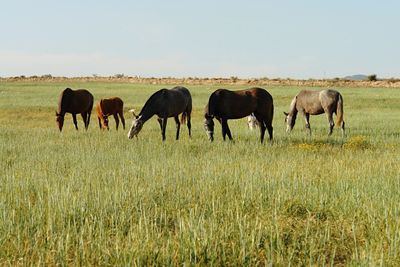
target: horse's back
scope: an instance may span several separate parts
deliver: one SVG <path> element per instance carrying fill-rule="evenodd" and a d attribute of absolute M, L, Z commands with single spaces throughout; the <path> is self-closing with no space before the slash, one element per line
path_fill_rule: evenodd
<path fill-rule="evenodd" d="M 175 94 L 174 96 L 176 97 L 183 96 L 187 101 L 191 103 L 191 96 L 190 91 L 185 87 L 181 86 L 177 86 L 169 90 L 169 92 Z"/>
<path fill-rule="evenodd" d="M 122 111 L 123 109 L 123 102 L 121 98 L 117 97 L 111 97 L 109 98 L 102 98 L 98 104 L 103 114 L 107 115 L 111 115 Z"/>
<path fill-rule="evenodd" d="M 325 110 L 331 110 L 329 111 L 336 110 L 337 104 L 338 101 L 341 96 L 339 92 L 335 90 L 331 89 L 328 89 L 320 91 L 320 96 L 319 96 L 321 104 Z"/>
<path fill-rule="evenodd" d="M 213 92 L 209 98 L 208 109 L 208 115 L 214 115 L 224 117 L 228 119 L 236 119 L 245 117 L 256 111 L 264 114 L 269 112 L 273 107 L 273 103 L 272 96 L 264 89 L 255 87 L 249 89 L 233 91 L 226 89 L 219 89 Z"/>
<path fill-rule="evenodd" d="M 253 92 L 254 92 L 254 93 L 257 97 L 261 97 L 271 100 L 273 99 L 271 94 L 265 89 L 257 87 L 255 87 L 248 90 Z"/>
<path fill-rule="evenodd" d="M 166 91 L 170 97 L 168 101 L 172 103 L 169 105 L 173 105 L 175 104 L 182 107 L 184 109 L 186 109 L 189 105 L 191 109 L 192 101 L 192 100 L 190 92 L 186 87 L 181 86 L 178 86 Z"/>
<path fill-rule="evenodd" d="M 320 91 L 320 98 L 322 98 L 337 99 L 340 95 L 340 93 L 338 91 L 331 89 L 328 89 Z"/>
<path fill-rule="evenodd" d="M 335 90 L 329 89 L 319 91 L 309 90 L 303 90 L 299 92 L 296 96 L 296 105 L 298 110 L 314 115 L 322 114 L 328 110 L 335 109 L 337 101 L 340 95 L 340 93 Z"/>
<path fill-rule="evenodd" d="M 67 88 L 61 93 L 59 101 L 59 109 L 61 108 L 63 112 L 75 113 L 90 112 L 92 108 L 93 104 L 94 97 L 93 96 L 88 90 L 84 89 L 72 90 L 71 88 Z"/>

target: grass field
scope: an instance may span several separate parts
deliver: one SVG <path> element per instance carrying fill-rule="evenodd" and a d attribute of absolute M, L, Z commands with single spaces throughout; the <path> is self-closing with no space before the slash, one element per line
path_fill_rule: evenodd
<path fill-rule="evenodd" d="M 331 138 L 327 138 L 328 124 L 325 115 L 311 117 L 312 137 L 308 138 L 300 117 L 291 135 L 285 133 L 283 110 L 287 111 L 291 98 L 302 88 L 288 87 L 265 88 L 275 97 L 274 144 L 259 145 L 259 132 L 247 130 L 245 119 L 229 122 L 235 142 L 222 142 L 220 124 L 216 125 L 215 143 L 208 143 L 203 127 L 203 109 L 210 93 L 221 86 L 189 86 L 193 98 L 192 139 L 188 138 L 187 126 L 181 127 L 181 139 L 175 142 L 175 126 L 173 120 L 168 121 L 166 142 L 162 143 L 159 127 L 155 117 L 145 124 L 137 139 L 127 140 L 128 129 L 116 131 L 114 120 L 110 119 L 110 131 L 100 131 L 94 111 L 88 132 L 83 130 L 82 119 L 78 118 L 80 130 L 75 132 L 70 114 L 66 116 L 63 132 L 59 133 L 55 123 L 55 112 L 59 93 L 66 87 L 90 89 L 97 101 L 102 97 L 118 95 L 124 100 L 127 129 L 131 124 L 130 108 L 140 109 L 148 97 L 161 86 L 124 83 L 1 82 L 0 90 L 0 265 L 226 265 L 230 266 L 245 265 L 368 265 L 399 266 L 400 257 L 400 89 L 364 88 L 338 88 L 344 99 L 344 115 L 348 136 L 343 140 L 338 129 Z M 231 89 L 240 89 L 234 86 L 225 86 Z"/>

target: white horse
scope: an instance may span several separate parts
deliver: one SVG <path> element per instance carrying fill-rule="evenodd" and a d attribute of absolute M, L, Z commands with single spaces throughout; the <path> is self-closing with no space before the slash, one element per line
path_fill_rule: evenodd
<path fill-rule="evenodd" d="M 345 134 L 345 123 L 343 119 L 343 99 L 340 93 L 334 90 L 328 90 L 316 91 L 304 90 L 297 94 L 293 99 L 290 105 L 289 113 L 284 112 L 285 116 L 285 121 L 287 125 L 287 132 L 289 132 L 293 129 L 298 112 L 301 113 L 305 121 L 306 125 L 305 125 L 311 135 L 311 129 L 310 125 L 309 120 L 310 115 L 317 115 L 321 114 L 326 113 L 329 124 L 329 135 L 331 135 L 335 124 L 333 118 L 333 114 L 337 115 L 336 127 L 341 127 L 343 137 Z"/>

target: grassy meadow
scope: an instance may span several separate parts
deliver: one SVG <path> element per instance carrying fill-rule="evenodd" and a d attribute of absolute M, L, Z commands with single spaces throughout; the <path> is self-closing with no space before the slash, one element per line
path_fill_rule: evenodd
<path fill-rule="evenodd" d="M 163 144 L 157 120 L 153 118 L 145 124 L 137 139 L 127 140 L 127 133 L 132 121 L 128 108 L 140 110 L 148 97 L 163 86 L 125 83 L 67 82 L 0 82 L 0 265 L 125 265 L 129 266 L 158 265 L 296 266 L 301 265 L 400 266 L 400 89 L 366 88 L 337 88 L 343 95 L 347 136 L 343 139 L 338 129 L 328 138 L 328 124 L 325 115 L 311 117 L 312 138 L 307 136 L 301 115 L 291 135 L 285 133 L 284 116 L 294 95 L 303 87 L 264 87 L 273 95 L 275 107 L 273 144 L 259 145 L 259 131 L 249 131 L 245 119 L 228 122 L 235 142 L 222 142 L 221 126 L 216 122 L 215 142 L 208 142 L 203 126 L 203 109 L 211 92 L 220 87 L 238 89 L 244 86 L 188 86 L 193 98 L 192 136 L 189 140 L 186 126 L 182 125 L 180 140 L 175 142 L 175 122 L 170 118 L 167 127 L 167 139 Z M 70 114 L 66 115 L 63 132 L 58 131 L 55 120 L 58 96 L 65 87 L 89 89 L 97 102 L 101 97 L 118 96 L 124 100 L 127 129 L 116 131 L 114 119 L 110 117 L 110 131 L 100 131 L 94 110 L 88 132 L 84 130 L 82 119 L 78 117 L 79 132 L 75 131 Z"/>

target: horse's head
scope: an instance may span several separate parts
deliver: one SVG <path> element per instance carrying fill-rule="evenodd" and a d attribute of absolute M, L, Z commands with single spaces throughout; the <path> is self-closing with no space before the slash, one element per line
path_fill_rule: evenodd
<path fill-rule="evenodd" d="M 63 127 L 64 119 L 64 115 L 63 115 L 60 113 L 56 112 L 56 122 L 58 127 L 61 133 Z"/>
<path fill-rule="evenodd" d="M 109 123 L 108 116 L 103 115 L 102 118 L 102 120 L 103 128 L 107 128 L 108 131 L 109 129 Z"/>
<path fill-rule="evenodd" d="M 252 130 L 259 126 L 259 124 L 255 116 L 253 115 L 249 115 L 247 118 L 248 127 L 251 131 Z"/>
<path fill-rule="evenodd" d="M 205 114 L 204 125 L 205 130 L 210 141 L 212 142 L 214 138 L 213 139 L 214 131 L 214 125 L 213 116 L 212 116 Z"/>
<path fill-rule="evenodd" d="M 128 134 L 128 138 L 131 139 L 135 136 L 137 136 L 139 132 L 140 132 L 142 128 L 144 123 L 141 119 L 140 117 L 136 117 L 133 121 L 132 126 Z"/>
<path fill-rule="evenodd" d="M 286 132 L 289 133 L 293 128 L 295 124 L 296 116 L 297 115 L 294 115 L 284 112 L 285 118 L 285 123 L 287 127 L 286 128 Z"/>
<path fill-rule="evenodd" d="M 138 134 L 141 130 L 143 126 L 144 122 L 141 118 L 141 116 L 137 116 L 134 111 L 134 109 L 128 110 L 133 114 L 134 118 L 131 129 L 130 130 L 128 133 L 128 139 L 132 139 L 135 135 L 137 137 Z"/>

